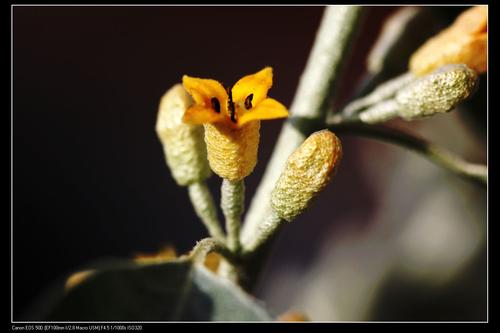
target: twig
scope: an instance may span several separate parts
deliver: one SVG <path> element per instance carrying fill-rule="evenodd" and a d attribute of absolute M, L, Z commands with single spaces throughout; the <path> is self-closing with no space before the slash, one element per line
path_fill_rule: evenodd
<path fill-rule="evenodd" d="M 241 222 L 241 218 L 244 208 L 244 193 L 245 189 L 243 180 L 233 182 L 226 179 L 223 179 L 221 190 L 221 207 L 225 217 L 227 237 L 227 246 L 233 253 L 237 253 L 240 248 L 240 243 L 239 239 Z"/>
<path fill-rule="evenodd" d="M 276 232 L 286 221 L 282 219 L 274 212 L 264 221 L 264 223 L 259 224 L 258 237 L 252 238 L 252 243 L 247 244 L 243 243 L 243 249 L 241 255 L 244 257 L 250 256 L 256 252 L 268 242 L 272 239 L 272 237 Z"/>
<path fill-rule="evenodd" d="M 187 256 L 187 257 L 199 263 L 203 263 L 207 255 L 212 252 L 216 252 L 231 262 L 234 261 L 234 256 L 231 252 L 225 245 L 225 244 L 213 238 L 205 238 L 197 242 L 195 246 Z"/>
<path fill-rule="evenodd" d="M 206 183 L 204 181 L 192 184 L 188 186 L 189 197 L 196 213 L 207 229 L 210 235 L 211 236 L 221 241 L 224 241 L 225 237 L 217 217 L 217 213 L 214 200 Z"/>
<path fill-rule="evenodd" d="M 372 92 L 366 96 L 352 101 L 338 114 L 334 114 L 331 118 L 333 118 L 337 116 L 348 117 L 352 116 L 358 113 L 362 110 L 376 104 L 388 99 L 392 97 L 403 87 L 415 80 L 415 76 L 408 72 L 403 74 L 385 82 L 381 84 Z"/>
<path fill-rule="evenodd" d="M 338 134 L 359 135 L 372 138 L 394 144 L 411 150 L 420 154 L 428 159 L 432 162 L 462 177 L 477 181 L 483 185 L 487 185 L 487 166 L 480 164 L 469 163 L 450 151 L 415 135 L 402 130 L 379 125 L 371 125 L 359 123 L 346 123 L 342 124 L 332 124 L 328 128 Z"/>

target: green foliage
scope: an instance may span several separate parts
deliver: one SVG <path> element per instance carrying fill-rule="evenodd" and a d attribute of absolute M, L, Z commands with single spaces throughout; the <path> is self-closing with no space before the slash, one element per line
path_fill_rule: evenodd
<path fill-rule="evenodd" d="M 118 264 L 112 263 L 107 268 L 97 271 L 82 282 L 61 295 L 48 312 L 44 319 L 52 321 L 231 321 L 244 321 L 271 320 L 270 314 L 250 296 L 234 284 L 213 274 L 204 267 L 189 260 L 176 260 L 165 263 L 153 264 L 137 264 L 132 261 Z"/>

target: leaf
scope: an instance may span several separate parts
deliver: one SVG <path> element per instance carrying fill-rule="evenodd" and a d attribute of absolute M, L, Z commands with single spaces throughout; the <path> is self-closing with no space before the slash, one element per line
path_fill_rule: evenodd
<path fill-rule="evenodd" d="M 199 264 L 180 259 L 158 264 L 139 265 L 133 262 L 113 263 L 89 276 L 82 282 L 61 295 L 59 301 L 52 301 L 53 306 L 44 319 L 52 321 L 217 321 L 246 321 L 271 320 L 271 316 L 261 307 L 256 300 L 230 281 L 220 278 Z"/>

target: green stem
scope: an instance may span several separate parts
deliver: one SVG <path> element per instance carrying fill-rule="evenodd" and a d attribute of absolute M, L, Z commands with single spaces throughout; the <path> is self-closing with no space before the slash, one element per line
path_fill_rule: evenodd
<path fill-rule="evenodd" d="M 214 200 L 206 183 L 204 182 L 200 182 L 189 185 L 188 188 L 189 196 L 195 211 L 197 215 L 208 230 L 210 236 L 222 241 L 225 239 L 224 233 L 220 225 L 217 215 L 216 206 Z"/>
<path fill-rule="evenodd" d="M 371 106 L 393 97 L 399 90 L 410 83 L 415 80 L 415 76 L 408 72 L 387 81 L 381 84 L 371 93 L 361 98 L 352 101 L 344 108 L 340 114 L 336 114 L 331 117 L 331 119 L 336 117 L 350 117 Z"/>
<path fill-rule="evenodd" d="M 218 240 L 213 238 L 206 238 L 197 242 L 195 246 L 191 251 L 187 257 L 199 263 L 204 263 L 206 257 L 209 253 L 214 252 L 218 253 L 226 259 L 232 263 L 235 259 L 233 254 L 225 245 L 225 244 Z"/>
<path fill-rule="evenodd" d="M 221 190 L 221 207 L 225 217 L 227 237 L 227 247 L 236 254 L 240 249 L 240 234 L 241 218 L 244 208 L 244 194 L 245 188 L 243 180 L 233 182 L 226 179 L 223 179 Z"/>
<path fill-rule="evenodd" d="M 277 232 L 280 227 L 284 224 L 285 220 L 282 219 L 273 211 L 271 215 L 269 215 L 265 222 L 260 224 L 257 232 L 247 242 L 242 244 L 243 246 L 241 255 L 244 257 L 250 256 L 268 243 Z"/>
<path fill-rule="evenodd" d="M 464 160 L 459 156 L 446 149 L 408 132 L 394 128 L 378 125 L 371 125 L 359 123 L 346 123 L 342 124 L 331 124 L 328 128 L 336 133 L 341 134 L 359 135 L 372 138 L 394 144 L 411 150 L 420 154 L 434 163 L 459 176 L 473 180 L 485 185 L 487 184 L 487 174 L 488 170 L 486 165 L 470 163 Z"/>
<path fill-rule="evenodd" d="M 289 111 L 291 115 L 307 118 L 314 121 L 323 121 L 327 113 L 331 108 L 332 103 L 340 84 L 340 78 L 359 24 L 363 10 L 362 6 L 328 6 L 325 10 L 311 53 L 299 83 L 297 91 Z M 270 202 L 270 194 L 285 165 L 287 158 L 305 139 L 303 132 L 309 130 L 301 124 L 294 124 L 288 120 L 283 128 L 261 182 L 252 200 L 242 231 L 242 241 L 251 238 L 258 228 L 260 223 L 272 214 Z"/>

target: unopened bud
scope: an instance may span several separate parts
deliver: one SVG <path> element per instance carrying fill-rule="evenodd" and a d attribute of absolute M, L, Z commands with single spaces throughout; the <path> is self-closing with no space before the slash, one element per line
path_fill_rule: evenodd
<path fill-rule="evenodd" d="M 409 65 L 411 72 L 417 75 L 423 75 L 431 72 L 437 68 L 447 64 L 465 64 L 470 68 L 479 73 L 487 72 L 487 6 L 475 6 L 461 14 L 452 25 L 429 40 L 412 55 Z"/>
<path fill-rule="evenodd" d="M 398 106 L 398 115 L 408 120 L 429 116 L 434 114 L 447 112 L 455 108 L 455 106 L 467 98 L 474 92 L 477 82 L 477 73 L 464 65 L 446 65 L 431 74 L 409 84 L 397 93 L 395 99 Z"/>
<path fill-rule="evenodd" d="M 271 203 L 274 211 L 280 218 L 290 222 L 299 215 L 307 208 L 314 197 L 325 188 L 334 174 L 337 166 L 342 156 L 342 152 L 340 140 L 331 132 L 327 130 L 323 130 L 314 133 L 306 139 L 304 143 L 288 158 L 285 169 L 278 180 L 272 195 Z"/>
<path fill-rule="evenodd" d="M 171 171 L 173 177 L 179 185 L 184 186 L 202 181 L 209 177 L 211 173 L 207 158 L 206 146 L 204 140 L 204 131 L 203 126 L 187 124 L 181 120 L 186 110 L 192 103 L 191 97 L 187 93 L 181 84 L 176 84 L 161 98 L 156 126 L 156 132 L 162 144 L 166 158 L 167 164 Z"/>

